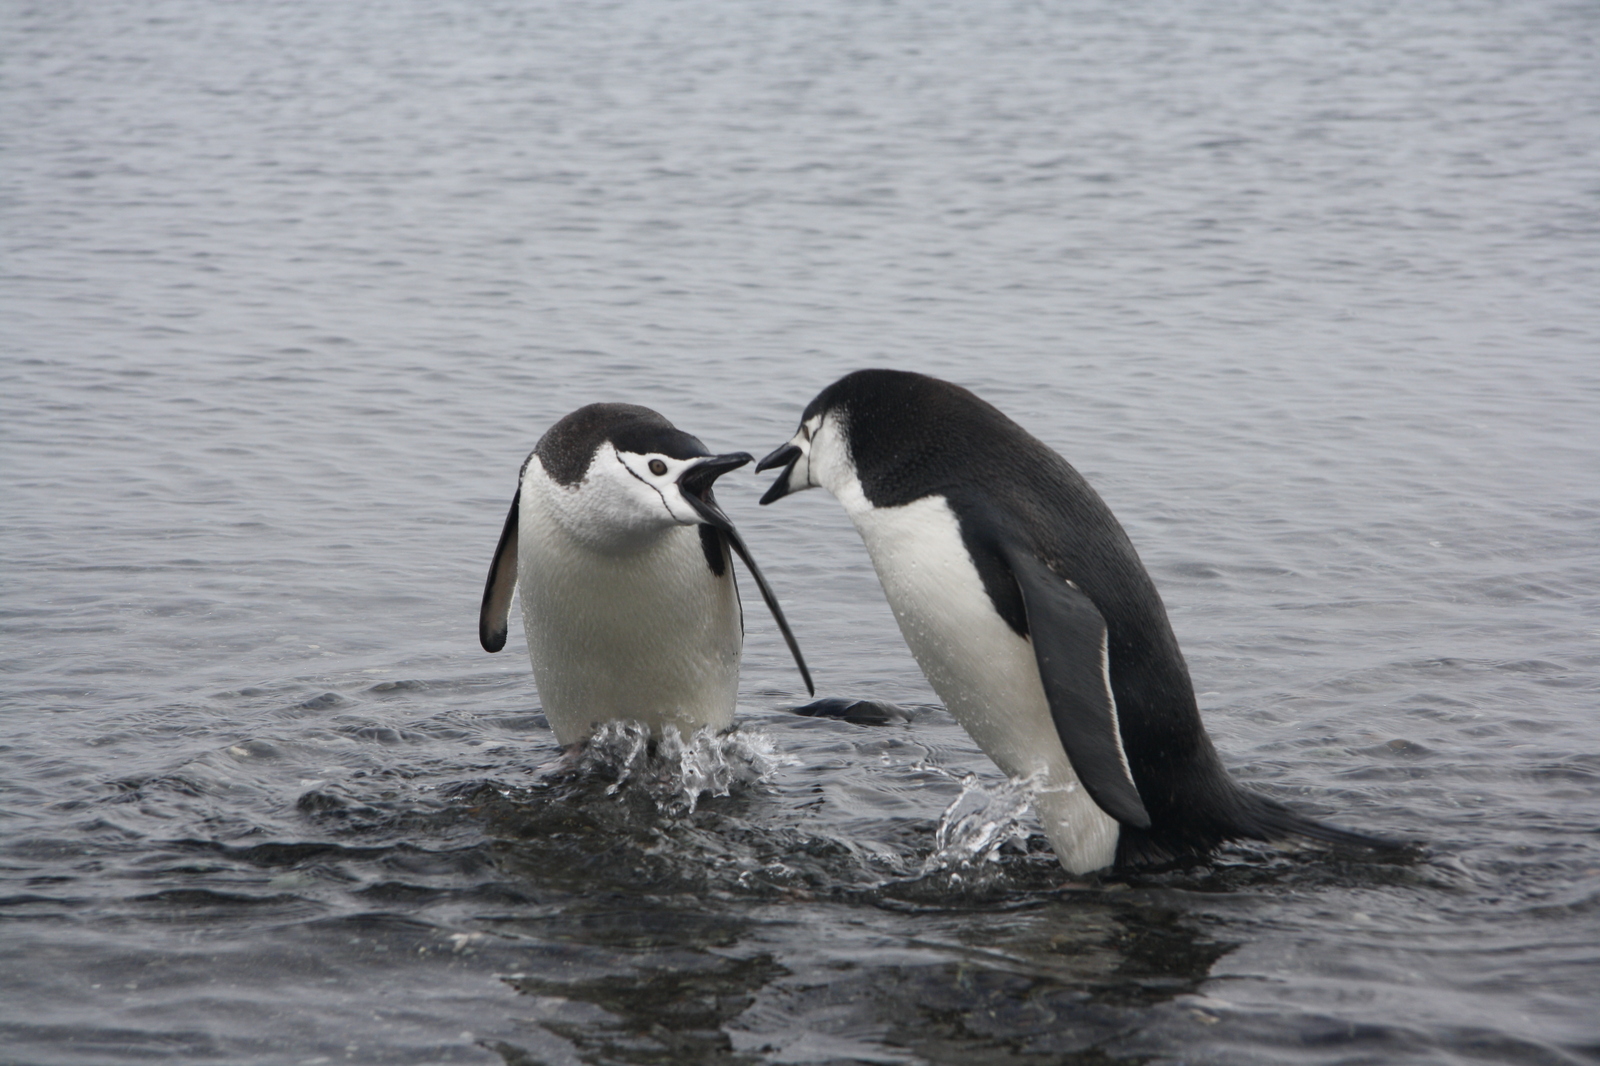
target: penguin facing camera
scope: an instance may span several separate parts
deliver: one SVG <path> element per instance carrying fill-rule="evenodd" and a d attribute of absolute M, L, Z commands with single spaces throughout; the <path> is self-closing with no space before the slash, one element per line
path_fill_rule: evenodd
<path fill-rule="evenodd" d="M 1234 784 L 1202 725 L 1188 671 L 1155 586 L 1112 512 L 1073 467 L 995 408 L 962 387 L 908 371 L 866 370 L 849 374 L 820 392 L 804 410 L 796 436 L 762 460 L 756 470 L 784 467 L 762 504 L 811 487 L 824 487 L 842 503 L 864 541 L 891 608 L 917 662 L 951 713 L 1004 772 L 1033 786 L 1036 809 L 1059 860 L 1073 874 L 1204 857 L 1227 839 L 1299 836 L 1378 849 L 1396 849 L 1395 843 L 1318 822 Z"/>
<path fill-rule="evenodd" d="M 781 608 L 737 531 L 711 494 L 716 478 L 751 461 L 749 453 L 714 454 L 649 407 L 603 402 L 582 407 L 553 424 L 527 458 L 489 570 L 480 613 L 479 640 L 486 651 L 499 652 L 506 642 L 512 594 L 518 588 L 535 681 L 549 725 L 563 746 L 580 742 L 597 724 L 615 720 L 639 720 L 658 737 L 671 725 L 686 737 L 703 726 L 717 731 L 732 724 L 742 648 L 743 618 L 729 550 L 743 561 L 781 630 L 809 691 L 815 693 L 807 667 Z"/>

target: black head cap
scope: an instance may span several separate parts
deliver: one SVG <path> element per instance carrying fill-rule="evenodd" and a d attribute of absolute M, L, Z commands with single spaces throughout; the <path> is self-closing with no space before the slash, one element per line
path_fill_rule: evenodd
<path fill-rule="evenodd" d="M 582 407 L 558 421 L 544 434 L 534 449 L 549 476 L 560 484 L 571 485 L 583 480 L 597 449 L 608 441 L 618 449 L 639 454 L 658 453 L 682 460 L 712 454 L 699 439 L 674 427 L 667 419 L 654 410 L 638 405 L 615 403 L 597 403 Z"/>

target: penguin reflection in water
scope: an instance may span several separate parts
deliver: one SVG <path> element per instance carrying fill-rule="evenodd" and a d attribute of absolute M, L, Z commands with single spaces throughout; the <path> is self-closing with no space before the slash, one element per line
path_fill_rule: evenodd
<path fill-rule="evenodd" d="M 582 407 L 547 430 L 525 463 L 488 575 L 480 615 L 480 642 L 489 653 L 504 648 L 513 591 L 520 587 L 523 618 L 535 680 L 549 724 L 563 747 L 584 740 L 596 725 L 621 719 L 642 722 L 659 738 L 670 725 L 686 737 L 703 727 L 719 731 L 733 722 L 743 635 L 742 611 L 731 567 L 730 550 L 741 558 L 776 619 L 810 692 L 810 674 L 778 603 L 738 533 L 711 493 L 716 478 L 751 461 L 747 453 L 714 454 L 652 409 L 607 402 Z"/>
<path fill-rule="evenodd" d="M 1312 820 L 1237 786 L 1227 774 L 1201 722 L 1188 672 L 1158 593 L 1124 531 L 1099 496 L 1067 462 L 992 406 L 961 387 L 914 373 L 871 369 L 848 375 L 822 391 L 804 410 L 797 434 L 755 468 L 785 468 L 761 503 L 820 485 L 840 500 L 862 537 L 906 641 L 933 688 L 983 751 L 1009 776 L 1032 784 L 1037 811 L 1060 862 L 1073 873 L 1202 857 L 1226 839 L 1298 836 L 1376 848 L 1396 845 Z"/>

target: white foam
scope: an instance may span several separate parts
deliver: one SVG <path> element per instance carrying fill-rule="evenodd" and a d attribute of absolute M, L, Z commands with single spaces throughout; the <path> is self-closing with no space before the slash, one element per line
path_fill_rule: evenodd
<path fill-rule="evenodd" d="M 599 726 L 585 744 L 577 759 L 579 770 L 616 776 L 606 793 L 615 796 L 626 790 L 639 790 L 650 797 L 662 811 L 678 814 L 692 813 L 703 796 L 721 797 L 769 777 L 777 768 L 791 761 L 778 753 L 776 742 L 763 731 L 734 729 L 722 733 L 701 727 L 686 740 L 676 728 L 669 725 L 652 747 L 650 730 L 636 721 L 612 721 Z"/>
<path fill-rule="evenodd" d="M 1028 784 L 1005 780 L 987 786 L 972 773 L 960 776 L 962 790 L 942 814 L 935 835 L 935 849 L 924 861 L 921 872 L 923 876 L 943 871 L 951 872 L 953 876 L 984 863 L 998 863 L 1003 845 L 1010 841 L 1024 847 L 1034 823 L 1032 808 L 1034 794 Z"/>

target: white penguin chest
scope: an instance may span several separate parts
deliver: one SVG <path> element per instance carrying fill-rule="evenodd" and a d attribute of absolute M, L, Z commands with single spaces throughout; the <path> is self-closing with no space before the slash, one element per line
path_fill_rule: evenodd
<path fill-rule="evenodd" d="M 1008 773 L 1026 777 L 1037 745 L 1013 745 L 1019 720 L 1046 706 L 1030 643 L 1013 631 L 996 612 L 962 540 L 958 521 L 943 497 L 927 497 L 899 507 L 863 509 L 852 514 L 907 643 L 932 685 L 955 716 Z M 1052 726 L 1047 739 L 1057 745 Z"/>
<path fill-rule="evenodd" d="M 1095 805 L 1077 779 L 1051 717 L 1031 643 L 1011 629 L 996 611 L 962 539 L 958 518 L 942 496 L 929 496 L 899 507 L 873 508 L 855 485 L 839 495 L 862 537 L 907 644 L 935 691 L 980 747 L 1011 778 L 1032 781 L 1036 807 L 1057 855 L 1068 869 L 1079 874 L 1110 865 L 1115 856 L 1119 825 Z"/>
<path fill-rule="evenodd" d="M 719 576 L 709 568 L 698 526 L 673 525 L 622 550 L 597 550 L 564 528 L 550 495 L 570 491 L 550 481 L 534 461 L 524 479 L 519 524 L 518 581 L 531 662 L 544 711 L 558 740 L 565 745 L 581 740 L 599 722 L 623 719 L 640 720 L 658 733 L 673 724 L 686 736 L 702 726 L 722 729 L 732 724 L 742 643 L 742 618 L 730 565 Z"/>

